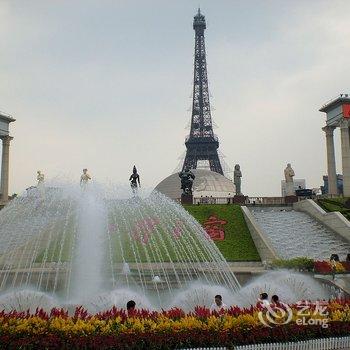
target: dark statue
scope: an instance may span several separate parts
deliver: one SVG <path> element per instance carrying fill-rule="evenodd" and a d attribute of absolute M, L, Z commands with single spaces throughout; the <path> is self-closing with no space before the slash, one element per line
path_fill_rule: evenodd
<path fill-rule="evenodd" d="M 133 173 L 131 175 L 129 179 L 132 190 L 134 193 L 136 192 L 138 187 L 141 187 L 140 182 L 140 177 L 137 171 L 135 164 L 133 168 Z"/>
<path fill-rule="evenodd" d="M 192 190 L 193 182 L 195 178 L 195 176 L 187 166 L 184 170 L 179 173 L 179 176 L 181 180 L 181 189 L 183 190 L 183 194 L 192 194 Z"/>

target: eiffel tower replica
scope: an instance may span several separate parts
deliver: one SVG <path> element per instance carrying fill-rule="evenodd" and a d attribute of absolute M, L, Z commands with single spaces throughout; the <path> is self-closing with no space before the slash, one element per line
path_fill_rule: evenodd
<path fill-rule="evenodd" d="M 205 16 L 201 14 L 200 9 L 198 9 L 198 13 L 194 17 L 193 28 L 195 32 L 195 45 L 194 68 L 193 98 L 191 124 L 190 134 L 186 138 L 185 143 L 187 150 L 182 170 L 187 168 L 196 169 L 198 160 L 205 160 L 209 162 L 210 170 L 224 175 L 218 154 L 219 142 L 217 137 L 213 132 L 209 95 L 207 72 L 204 32 L 206 28 Z"/>

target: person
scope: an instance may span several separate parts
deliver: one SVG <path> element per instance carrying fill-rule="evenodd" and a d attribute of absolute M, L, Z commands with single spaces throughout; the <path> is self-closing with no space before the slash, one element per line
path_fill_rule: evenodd
<path fill-rule="evenodd" d="M 278 295 L 273 295 L 271 298 L 271 305 L 274 306 L 279 306 L 280 304 L 279 298 Z"/>
<path fill-rule="evenodd" d="M 285 303 L 280 302 L 278 295 L 273 295 L 271 298 L 271 302 L 269 306 L 265 307 L 268 308 L 271 318 L 273 319 L 276 324 L 282 322 L 286 322 L 288 318 L 288 305 L 284 304 Z"/>
<path fill-rule="evenodd" d="M 330 261 L 331 262 L 338 262 L 340 261 L 339 256 L 338 254 L 331 254 Z"/>
<path fill-rule="evenodd" d="M 286 311 L 286 307 L 288 307 L 287 305 L 280 301 L 279 297 L 277 296 L 279 295 L 274 295 L 271 297 L 271 301 L 270 306 L 271 304 L 272 308 L 277 308 L 282 309 Z"/>
<path fill-rule="evenodd" d="M 339 260 L 339 255 L 337 254 L 331 254 L 330 260 L 330 264 L 332 268 L 332 270 L 333 274 L 332 272 L 333 281 L 335 278 L 335 276 L 337 268 L 337 264 L 339 264 L 340 258 Z"/>
<path fill-rule="evenodd" d="M 348 253 L 346 257 L 346 262 L 350 262 L 350 253 Z"/>
<path fill-rule="evenodd" d="M 223 303 L 221 295 L 216 295 L 214 299 L 214 303 L 211 305 L 210 310 L 210 311 L 214 312 L 213 311 L 219 312 L 227 309 L 227 305 Z"/>
<path fill-rule="evenodd" d="M 83 169 L 83 174 L 81 176 L 80 180 L 80 184 L 81 186 L 85 186 L 87 185 L 89 180 L 91 180 L 91 176 L 87 173 L 88 169 L 84 168 L 86 169 Z"/>
<path fill-rule="evenodd" d="M 127 310 L 128 313 L 132 313 L 135 309 L 136 305 L 135 301 L 131 300 L 128 301 L 126 306 Z"/>
<path fill-rule="evenodd" d="M 258 303 L 257 301 L 258 306 L 265 308 L 270 306 L 270 303 L 268 299 L 268 294 L 264 292 L 262 293 L 261 293 L 258 299 Z"/>

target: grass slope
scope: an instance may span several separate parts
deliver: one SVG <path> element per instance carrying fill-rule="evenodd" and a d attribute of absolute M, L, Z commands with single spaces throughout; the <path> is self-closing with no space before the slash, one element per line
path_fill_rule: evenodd
<path fill-rule="evenodd" d="M 114 203 L 110 203 L 110 215 L 108 219 L 109 233 L 106 237 L 106 243 L 110 241 L 111 249 L 108 253 L 108 259 L 112 259 L 114 263 L 131 262 L 157 262 L 161 261 L 168 262 L 191 261 L 193 256 L 197 256 L 199 261 L 210 261 L 211 259 L 207 252 L 201 248 L 202 244 L 195 235 L 182 235 L 177 239 L 173 237 L 174 227 L 168 224 L 173 220 L 171 213 L 164 212 L 160 213 L 154 208 L 148 208 L 149 213 L 123 212 L 123 206 L 119 206 Z M 245 221 L 240 207 L 231 205 L 202 205 L 200 206 L 185 206 L 186 210 L 202 224 L 212 215 L 229 222 L 225 225 L 225 241 L 214 241 L 227 261 L 261 261 Z M 70 261 L 73 255 L 75 236 L 79 233 L 75 232 L 74 218 L 73 214 L 69 221 L 65 223 L 59 222 L 51 231 L 53 236 L 48 236 L 48 240 L 39 250 L 36 259 L 38 263 L 45 262 Z M 143 244 L 130 234 L 137 223 L 145 217 L 160 219 L 151 230 L 152 232 L 148 244 Z"/>
<path fill-rule="evenodd" d="M 219 218 L 227 221 L 227 224 L 224 226 L 225 230 L 225 240 L 221 241 L 214 241 L 227 261 L 261 261 L 260 257 L 257 251 L 246 223 L 240 206 L 236 205 L 219 205 L 217 204 L 213 205 L 188 205 L 183 207 L 200 223 L 203 224 L 212 214 Z"/>

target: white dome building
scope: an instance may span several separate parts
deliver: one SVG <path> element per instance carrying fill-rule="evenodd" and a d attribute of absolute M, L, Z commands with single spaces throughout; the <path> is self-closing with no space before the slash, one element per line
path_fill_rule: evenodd
<path fill-rule="evenodd" d="M 226 198 L 235 196 L 235 186 L 233 182 L 224 176 L 218 173 L 209 170 L 201 169 L 194 169 L 192 171 L 195 176 L 194 184 L 192 189 L 194 198 L 207 197 L 224 197 Z M 174 173 L 163 180 L 156 186 L 155 190 L 162 193 L 172 199 L 176 200 L 181 198 L 181 181 L 179 177 L 178 173 Z"/>

